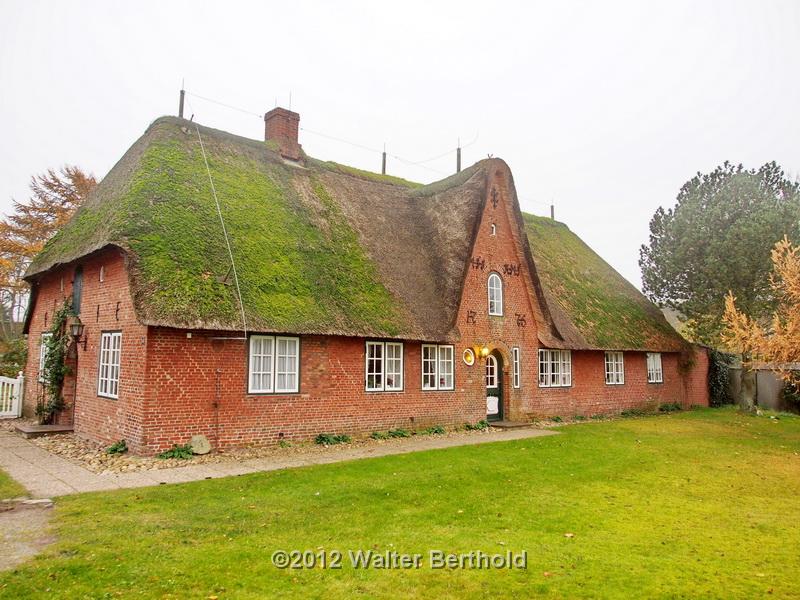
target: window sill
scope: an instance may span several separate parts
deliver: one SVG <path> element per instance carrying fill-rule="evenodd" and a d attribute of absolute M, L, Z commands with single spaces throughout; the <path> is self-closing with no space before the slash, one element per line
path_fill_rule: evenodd
<path fill-rule="evenodd" d="M 568 389 L 573 387 L 571 383 L 570 385 L 551 385 L 547 386 L 543 385 L 536 386 L 540 389 Z M 522 389 L 520 388 L 514 388 L 517 389 Z"/>

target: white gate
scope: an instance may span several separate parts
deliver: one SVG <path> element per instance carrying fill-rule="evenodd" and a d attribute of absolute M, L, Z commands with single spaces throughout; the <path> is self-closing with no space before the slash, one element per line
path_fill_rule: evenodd
<path fill-rule="evenodd" d="M 17 418 L 21 416 L 22 412 L 22 404 L 23 386 L 24 378 L 21 371 L 17 378 L 12 378 L 0 376 L 0 418 Z"/>

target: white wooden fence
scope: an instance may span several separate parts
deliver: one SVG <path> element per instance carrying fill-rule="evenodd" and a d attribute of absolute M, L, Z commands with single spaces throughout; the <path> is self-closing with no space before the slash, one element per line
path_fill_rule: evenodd
<path fill-rule="evenodd" d="M 22 403 L 24 384 L 24 378 L 21 371 L 17 378 L 12 378 L 0 376 L 0 418 L 17 418 L 21 416 L 22 412 Z"/>

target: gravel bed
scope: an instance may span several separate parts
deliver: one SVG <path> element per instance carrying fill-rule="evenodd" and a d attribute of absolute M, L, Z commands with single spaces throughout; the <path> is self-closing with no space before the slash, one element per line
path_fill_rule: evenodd
<path fill-rule="evenodd" d="M 394 438 L 386 440 L 374 440 L 370 438 L 358 438 L 346 444 L 327 446 L 316 444 L 312 442 L 294 442 L 284 447 L 276 445 L 214 451 L 205 455 L 196 455 L 189 459 L 164 459 L 126 454 L 107 454 L 106 446 L 83 438 L 74 434 L 58 434 L 34 438 L 29 441 L 46 450 L 62 457 L 93 472 L 101 474 L 158 470 L 193 465 L 247 460 L 257 458 L 298 456 L 334 452 L 340 449 L 360 449 L 364 451 L 364 456 L 368 456 L 370 448 L 385 445 L 402 445 L 428 435 L 419 434 L 406 438 Z M 482 431 L 448 431 L 435 437 L 459 437 L 484 435 L 493 429 L 489 428 Z M 0 421 L 0 428 L 11 431 L 22 419 Z"/>

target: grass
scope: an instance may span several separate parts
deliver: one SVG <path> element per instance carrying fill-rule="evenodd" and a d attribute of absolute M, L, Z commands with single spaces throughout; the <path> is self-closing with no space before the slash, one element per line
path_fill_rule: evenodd
<path fill-rule="evenodd" d="M 21 486 L 4 471 L 0 470 L 0 500 L 5 499 L 23 496 L 27 494 L 26 490 Z"/>
<path fill-rule="evenodd" d="M 0 597 L 261 598 L 266 594 L 290 598 L 341 597 L 443 598 L 456 597 L 732 597 L 800 597 L 800 503 L 800 417 L 767 418 L 746 416 L 729 409 L 690 411 L 640 419 L 591 422 L 562 428 L 558 436 L 464 447 L 171 486 L 66 497 L 56 502 L 56 545 L 16 570 L 0 575 Z M 371 549 L 426 554 L 428 550 L 501 552 L 528 550 L 526 570 L 353 570 L 346 559 L 342 570 L 278 570 L 269 560 L 276 549 Z"/>

